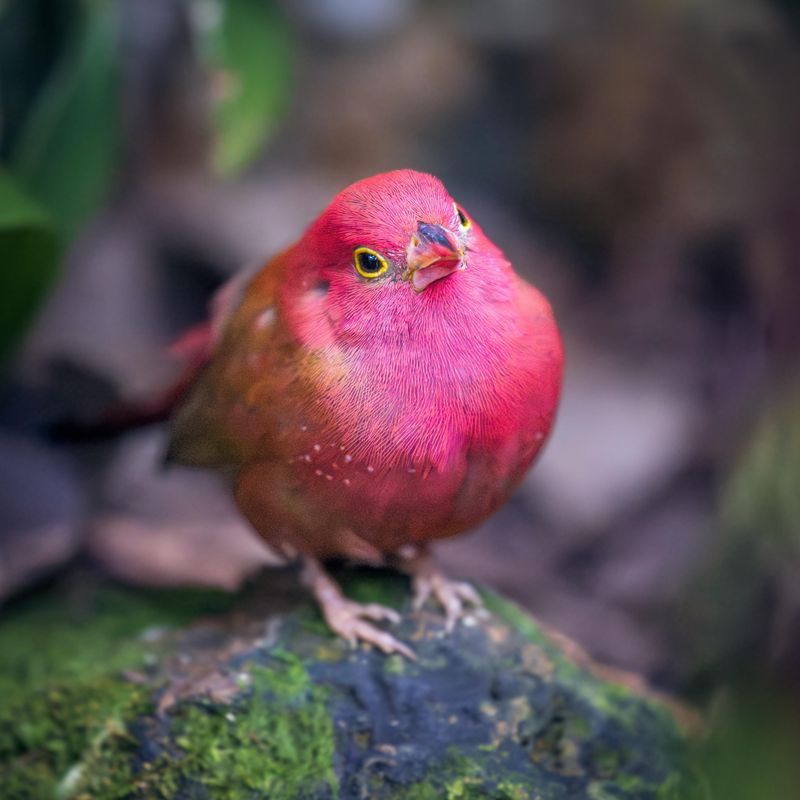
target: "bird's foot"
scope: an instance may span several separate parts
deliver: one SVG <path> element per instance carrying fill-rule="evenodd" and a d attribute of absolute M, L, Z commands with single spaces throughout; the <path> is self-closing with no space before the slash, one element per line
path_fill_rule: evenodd
<path fill-rule="evenodd" d="M 407 567 L 413 577 L 413 586 L 414 592 L 413 607 L 415 611 L 420 610 L 431 596 L 437 601 L 445 611 L 445 627 L 448 632 L 452 631 L 456 624 L 467 612 L 468 605 L 479 609 L 483 604 L 478 592 L 468 583 L 447 579 L 437 567 L 430 556 L 424 554 L 407 561 Z"/>
<path fill-rule="evenodd" d="M 340 588 L 316 559 L 305 557 L 304 576 L 319 604 L 326 621 L 332 631 L 346 640 L 353 647 L 360 641 L 372 645 L 387 654 L 398 653 L 411 660 L 416 660 L 416 656 L 411 649 L 390 634 L 367 621 L 386 621 L 393 624 L 400 623 L 401 615 L 393 609 L 377 604 L 363 604 L 352 601 L 344 596 Z"/>
<path fill-rule="evenodd" d="M 387 654 L 398 653 L 412 660 L 416 660 L 414 653 L 405 645 L 389 633 L 371 624 L 367 620 L 381 621 L 385 620 L 391 623 L 400 622 L 400 615 L 392 609 L 376 604 L 361 604 L 342 597 L 337 600 L 322 604 L 322 610 L 329 627 L 353 647 L 359 641 L 371 644 Z"/>

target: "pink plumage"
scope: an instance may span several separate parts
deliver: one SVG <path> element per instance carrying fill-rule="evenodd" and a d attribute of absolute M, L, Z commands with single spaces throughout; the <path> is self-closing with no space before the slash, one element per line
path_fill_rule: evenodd
<path fill-rule="evenodd" d="M 262 537 L 278 547 L 295 549 L 314 564 L 315 591 L 322 574 L 313 559 L 337 555 L 375 560 L 432 539 L 453 535 L 475 526 L 505 500 L 533 460 L 552 426 L 561 384 L 562 348 L 550 306 L 540 293 L 516 275 L 506 259 L 433 176 L 406 170 L 374 176 L 344 189 L 293 246 L 276 257 L 238 291 L 231 290 L 215 317 L 216 334 L 211 357 L 174 421 L 171 454 L 178 461 L 233 470 L 237 503 Z M 369 640 L 389 650 L 388 634 L 367 624 L 353 608 L 342 623 L 342 605 L 331 611 L 322 604 L 329 622 L 344 636 Z"/>

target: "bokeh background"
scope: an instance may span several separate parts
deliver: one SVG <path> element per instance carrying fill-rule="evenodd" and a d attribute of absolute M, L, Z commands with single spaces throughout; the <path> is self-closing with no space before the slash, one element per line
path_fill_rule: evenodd
<path fill-rule="evenodd" d="M 595 658 L 636 671 L 703 709 L 712 729 L 700 752 L 711 797 L 795 800 L 800 794 L 800 10 L 792 0 L 226 0 L 0 0 L 0 615 L 13 612 L 15 600 L 68 570 L 89 568 L 133 584 L 239 586 L 271 559 L 234 511 L 224 486 L 211 474 L 160 467 L 164 425 L 85 435 L 115 404 L 148 402 L 181 371 L 167 347 L 185 327 L 203 318 L 210 295 L 226 277 L 291 243 L 344 184 L 379 171 L 408 166 L 437 174 L 523 274 L 551 297 L 564 333 L 568 360 L 562 412 L 546 453 L 508 506 L 473 535 L 443 544 L 439 554 L 450 572 L 494 586 L 581 643 Z"/>

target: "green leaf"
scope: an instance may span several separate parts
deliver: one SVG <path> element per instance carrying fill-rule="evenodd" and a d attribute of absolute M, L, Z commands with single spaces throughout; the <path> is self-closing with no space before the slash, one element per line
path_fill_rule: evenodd
<path fill-rule="evenodd" d="M 46 214 L 17 188 L 5 172 L 0 170 L 0 361 L 7 357 L 12 346 L 26 328 L 46 291 L 55 277 L 59 249 L 57 237 Z"/>
<path fill-rule="evenodd" d="M 255 158 L 273 131 L 287 104 L 291 77 L 291 40 L 287 25 L 276 8 L 266 0 L 230 0 L 224 3 L 205 0 L 200 7 L 206 10 L 201 15 L 201 45 L 214 74 L 215 105 L 214 118 L 216 138 L 213 157 L 215 169 L 228 176 L 239 172 Z"/>
<path fill-rule="evenodd" d="M 120 80 L 117 5 L 110 0 L 84 0 L 76 5 L 77 19 L 71 39 L 65 46 L 64 55 L 54 68 L 27 119 L 11 159 L 11 169 L 16 178 L 50 213 L 58 229 L 68 237 L 73 236 L 83 221 L 105 199 L 118 157 L 119 145 L 119 98 Z"/>

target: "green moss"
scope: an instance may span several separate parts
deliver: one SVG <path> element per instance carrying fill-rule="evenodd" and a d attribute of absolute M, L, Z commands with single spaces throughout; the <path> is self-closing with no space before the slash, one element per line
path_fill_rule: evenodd
<path fill-rule="evenodd" d="M 172 636 L 161 636 L 158 629 L 193 621 L 205 612 L 224 609 L 230 600 L 206 593 L 158 593 L 87 587 L 16 605 L 0 628 L 0 793 L 16 799 L 126 800 L 135 797 L 157 798 L 318 800 L 339 795 L 334 763 L 349 787 L 359 784 L 371 796 L 401 800 L 563 800 L 567 780 L 598 800 L 630 797 L 669 800 L 685 797 L 669 750 L 675 726 L 667 714 L 625 688 L 607 684 L 577 667 L 516 607 L 489 594 L 486 603 L 528 641 L 522 641 L 495 618 L 456 630 L 458 658 L 450 661 L 436 629 L 413 640 L 421 658 L 415 664 L 369 650 L 352 652 L 325 631 L 311 635 L 303 620 L 319 618 L 306 604 L 293 610 L 274 635 L 263 637 L 263 620 L 258 609 Z M 464 716 L 462 682 L 487 671 L 506 677 L 494 694 L 476 699 L 475 714 L 486 719 L 486 735 L 433 743 L 412 741 L 421 720 L 457 722 Z M 366 695 L 405 690 L 413 680 L 437 686 L 437 702 L 430 708 L 407 708 L 403 702 L 386 709 L 391 721 L 381 738 L 370 736 L 364 727 L 362 698 L 352 687 L 364 685 Z M 407 582 L 375 571 L 359 572 L 344 581 L 349 596 L 397 605 L 407 594 Z M 153 693 L 163 688 L 174 703 L 157 715 L 153 708 Z M 411 748 L 417 748 L 427 772 L 408 772 Z M 452 670 L 453 691 L 441 680 L 442 670 Z M 219 686 L 235 694 L 205 698 Z"/>
<path fill-rule="evenodd" d="M 672 730 L 677 740 L 679 733 L 675 720 L 666 708 L 654 701 L 635 693 L 627 687 L 601 679 L 586 671 L 573 662 L 551 641 L 544 634 L 528 614 L 513 603 L 487 591 L 482 591 L 482 597 L 487 608 L 514 628 L 529 641 L 541 647 L 554 664 L 555 670 L 552 680 L 571 691 L 604 718 L 620 725 L 630 732 L 641 723 L 644 714 L 650 715 L 665 730 Z"/>
<path fill-rule="evenodd" d="M 320 610 L 315 607 L 309 606 L 301 608 L 297 612 L 295 618 L 299 627 L 309 634 L 327 638 L 330 638 L 330 629 L 324 619 Z"/>
<path fill-rule="evenodd" d="M 544 800 L 544 796 L 536 793 L 528 781 L 522 779 L 515 775 L 508 775 L 498 782 L 498 774 L 502 774 L 502 768 L 490 768 L 491 774 L 487 773 L 486 766 L 460 754 L 457 749 L 451 749 L 444 762 L 431 768 L 428 779 L 404 788 L 392 796 L 393 800 L 488 800 L 529 800 L 533 798 Z"/>
<path fill-rule="evenodd" d="M 135 785 L 142 796 L 171 798 L 183 788 L 192 796 L 212 797 L 216 800 L 235 800 L 257 796 L 280 800 L 295 800 L 309 793 L 336 795 L 338 784 L 333 768 L 335 742 L 324 689 L 312 683 L 301 661 L 290 654 L 273 654 L 274 668 L 254 667 L 249 671 L 252 687 L 229 706 L 200 701 L 185 701 L 170 712 L 169 740 L 175 745 L 164 744 L 165 750 L 151 762 L 142 765 Z M 108 789 L 116 786 L 103 761 L 99 762 L 100 772 L 88 776 L 80 787 L 87 797 L 120 797 Z M 119 751 L 111 760 L 119 762 Z"/>
<path fill-rule="evenodd" d="M 619 774 L 611 780 L 603 781 L 593 781 L 587 788 L 588 797 L 592 800 L 618 800 L 622 798 L 650 798 L 654 800 L 686 800 L 696 796 L 693 789 L 685 777 L 675 772 L 657 785 L 638 775 L 626 774 Z"/>
<path fill-rule="evenodd" d="M 384 662 L 384 670 L 387 674 L 397 676 L 406 674 L 408 663 L 407 659 L 397 654 L 394 654 L 387 656 Z"/>
<path fill-rule="evenodd" d="M 364 603 L 376 603 L 400 610 L 407 603 L 409 598 L 408 579 L 386 570 L 376 569 L 361 569 L 356 571 L 352 570 L 337 572 L 336 577 L 340 580 L 345 593 L 354 600 Z"/>
<path fill-rule="evenodd" d="M 531 787 L 526 783 L 506 779 L 499 782 L 495 779 L 490 780 L 483 776 L 480 771 L 473 768 L 467 772 L 471 773 L 450 780 L 446 785 L 444 797 L 448 800 L 485 800 L 490 797 L 494 800 L 527 800 L 535 796 Z M 440 793 L 437 798 L 443 797 Z"/>
<path fill-rule="evenodd" d="M 446 796 L 447 800 L 480 800 L 486 796 L 483 780 L 477 777 L 466 777 L 462 778 L 458 778 L 448 784 L 446 791 Z"/>
<path fill-rule="evenodd" d="M 149 629 L 181 626 L 203 614 L 224 611 L 232 605 L 233 597 L 220 592 L 202 591 L 134 591 L 118 587 L 84 590 L 78 587 L 63 587 L 6 607 L 0 625 L 0 714 L 8 697 L 57 681 L 88 681 L 92 676 L 106 674 L 141 663 L 147 652 L 137 635 Z"/>
<path fill-rule="evenodd" d="M 323 690 L 312 685 L 301 662 L 291 655 L 275 657 L 275 668 L 253 668 L 250 690 L 242 700 L 228 708 L 199 703 L 182 703 L 173 711 L 171 735 L 180 749 L 134 768 L 138 745 L 127 725 L 151 711 L 150 693 L 122 676 L 122 671 L 145 668 L 158 657 L 159 629 L 181 625 L 204 613 L 224 610 L 231 604 L 227 596 L 213 592 L 135 592 L 114 587 L 86 594 L 61 589 L 17 604 L 0 627 L 0 783 L 6 796 L 24 800 L 50 797 L 91 798 L 123 798 L 133 791 L 154 797 L 172 797 L 181 784 L 198 782 L 219 798 L 247 797 L 257 788 L 276 798 L 299 797 L 300 786 L 308 787 L 308 774 L 319 775 L 318 785 L 335 789 L 336 779 L 332 770 L 334 739 Z"/>
<path fill-rule="evenodd" d="M 656 793 L 656 800 L 686 800 L 690 795 L 690 791 L 688 782 L 686 778 L 676 773 L 670 776 L 658 789 Z"/>
<path fill-rule="evenodd" d="M 230 601 L 217 592 L 134 592 L 118 588 L 86 591 L 63 587 L 9 607 L 0 626 L 0 782 L 9 797 L 21 800 L 54 796 L 58 790 L 69 796 L 74 776 L 80 773 L 82 762 L 94 753 L 104 751 L 124 728 L 122 721 L 149 704 L 141 689 L 120 675 L 123 669 L 143 667 L 155 651 L 136 635 L 150 628 L 182 624 L 200 613 L 221 608 Z M 117 766 L 116 772 L 128 774 L 129 770 Z"/>
<path fill-rule="evenodd" d="M 100 749 L 104 739 L 113 732 L 124 728 L 123 721 L 144 703 L 137 686 L 123 681 L 100 679 L 92 683 L 81 683 L 71 686 L 61 683 L 26 695 L 25 701 L 14 703 L 10 714 L 0 720 L 0 784 L 7 788 L 8 796 L 20 800 L 51 796 L 68 773 L 94 749 Z"/>
<path fill-rule="evenodd" d="M 392 800 L 489 800 L 529 800 L 542 797 L 534 793 L 530 786 L 510 780 L 504 780 L 499 783 L 495 781 L 488 781 L 477 775 L 452 778 L 443 784 L 439 778 L 405 787 L 392 795 Z"/>
<path fill-rule="evenodd" d="M 529 800 L 531 793 L 530 787 L 522 784 L 509 781 L 502 781 L 497 787 L 503 800 Z"/>
<path fill-rule="evenodd" d="M 629 797 L 675 800 L 689 796 L 686 777 L 676 770 L 685 765 L 686 751 L 678 725 L 669 710 L 656 701 L 642 696 L 625 686 L 603 680 L 573 663 L 553 642 L 549 641 L 531 618 L 512 603 L 489 593 L 484 593 L 486 606 L 541 649 L 552 663 L 552 674 L 541 676 L 564 692 L 564 708 L 535 737 L 532 759 L 547 769 L 566 776 L 585 776 L 591 778 L 586 791 L 595 800 L 608 800 Z M 651 743 L 649 751 L 643 749 L 645 741 Z"/>
<path fill-rule="evenodd" d="M 58 798 L 77 800 L 94 800 L 98 798 L 127 798 L 139 783 L 135 775 L 134 764 L 139 745 L 137 740 L 130 732 L 129 723 L 152 711 L 152 705 L 145 692 L 136 692 L 131 695 L 126 704 L 119 709 L 119 713 L 108 718 L 102 730 L 97 733 L 82 753 L 81 760 L 72 767 L 62 779 L 58 787 Z"/>
<path fill-rule="evenodd" d="M 423 783 L 416 783 L 411 786 L 402 788 L 397 790 L 390 795 L 390 800 L 441 800 L 442 796 L 442 791 L 441 787 L 427 781 Z"/>

